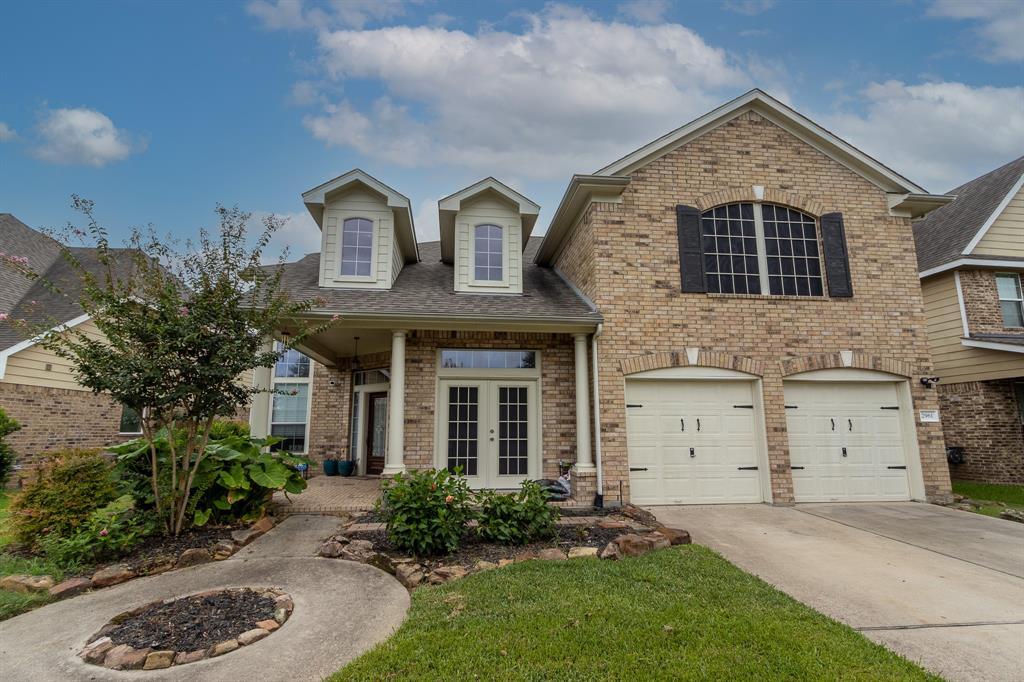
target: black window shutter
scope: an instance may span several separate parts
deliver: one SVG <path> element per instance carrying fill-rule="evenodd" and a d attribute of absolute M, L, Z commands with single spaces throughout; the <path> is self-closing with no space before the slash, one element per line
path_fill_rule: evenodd
<path fill-rule="evenodd" d="M 676 209 L 677 217 L 677 231 L 680 261 L 681 285 L 681 292 L 702 293 L 706 291 L 701 238 L 700 213 L 697 208 L 684 205 L 677 205 Z"/>
<path fill-rule="evenodd" d="M 830 297 L 852 297 L 853 293 L 851 284 L 848 253 L 845 236 L 843 217 L 841 213 L 836 212 L 827 214 L 821 216 L 820 221 L 826 272 L 829 293 Z"/>

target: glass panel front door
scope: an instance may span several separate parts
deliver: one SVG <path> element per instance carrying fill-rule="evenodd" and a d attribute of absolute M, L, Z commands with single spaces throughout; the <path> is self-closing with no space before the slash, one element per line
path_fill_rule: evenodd
<path fill-rule="evenodd" d="M 366 432 L 367 436 L 366 447 L 367 464 L 366 473 L 370 475 L 376 475 L 382 473 L 385 462 L 387 428 L 388 402 L 387 393 L 381 392 L 367 395 L 367 419 Z"/>

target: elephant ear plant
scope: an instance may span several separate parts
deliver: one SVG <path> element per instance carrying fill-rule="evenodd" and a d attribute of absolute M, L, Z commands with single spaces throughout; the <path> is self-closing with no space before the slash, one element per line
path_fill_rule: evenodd
<path fill-rule="evenodd" d="M 62 329 L 55 320 L 41 321 L 46 312 L 13 321 L 32 336 L 41 335 L 40 343 L 72 363 L 76 380 L 96 393 L 103 393 L 141 414 L 143 439 L 149 454 L 153 504 L 167 532 L 176 535 L 191 521 L 192 494 L 205 469 L 204 462 L 219 450 L 209 447 L 211 427 L 216 417 L 233 415 L 259 391 L 247 379 L 256 368 L 273 366 L 278 356 L 265 341 L 285 329 L 287 350 L 331 323 L 312 328 L 304 321 L 315 302 L 290 300 L 281 286 L 282 268 L 263 266 L 264 249 L 284 221 L 272 216 L 263 219 L 263 228 L 255 237 L 246 233 L 251 214 L 218 206 L 219 228 L 199 231 L 197 242 L 179 243 L 159 237 L 153 229 L 132 231 L 125 248 L 111 248 L 108 232 L 93 218 L 93 202 L 75 197 L 72 205 L 87 219 L 85 230 L 70 226 L 58 236 L 63 245 L 76 238 L 90 249 L 61 246 L 66 281 L 48 281 L 25 269 L 25 273 L 59 295 L 74 295 L 100 337 L 87 324 Z M 265 483 L 279 482 L 279 468 L 268 465 L 253 473 Z M 166 440 L 167 456 L 160 456 L 161 432 L 181 434 Z M 8 261 L 25 266 L 26 259 L 7 256 Z"/>

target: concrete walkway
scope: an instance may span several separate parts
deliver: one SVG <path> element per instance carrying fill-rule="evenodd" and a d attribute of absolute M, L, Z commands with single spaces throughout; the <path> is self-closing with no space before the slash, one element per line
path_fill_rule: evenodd
<path fill-rule="evenodd" d="M 267 681 L 319 681 L 391 634 L 403 621 L 410 602 L 408 592 L 388 574 L 363 564 L 315 557 L 319 540 L 336 532 L 341 522 L 338 518 L 321 516 L 293 516 L 227 560 L 136 580 L 53 604 L 0 623 L 0 678 L 25 682 L 48 682 L 60 680 L 201 680 L 208 682 Z M 291 619 L 268 638 L 221 657 L 159 671 L 114 671 L 82 662 L 76 655 L 88 638 L 114 615 L 152 600 L 183 596 L 210 589 L 247 586 L 281 588 L 292 596 L 295 606 Z"/>
<path fill-rule="evenodd" d="M 950 680 L 1021 680 L 1024 652 L 1024 525 L 924 504 L 863 504 L 801 505 L 791 508 L 762 505 L 734 505 L 651 508 L 665 524 L 689 530 L 695 542 L 711 547 L 736 564 L 819 611 L 862 631 L 865 635 Z"/>

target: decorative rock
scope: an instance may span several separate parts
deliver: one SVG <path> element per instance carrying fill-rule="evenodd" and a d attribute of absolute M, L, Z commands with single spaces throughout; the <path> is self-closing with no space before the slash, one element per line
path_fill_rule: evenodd
<path fill-rule="evenodd" d="M 137 650 L 128 645 L 118 645 L 109 650 L 106 655 L 103 662 L 103 666 L 114 670 L 138 669 L 143 666 L 147 657 L 152 650 L 148 648 Z"/>
<path fill-rule="evenodd" d="M 91 587 L 92 583 L 90 579 L 81 577 L 66 580 L 48 589 L 50 596 L 59 599 L 73 596 Z"/>
<path fill-rule="evenodd" d="M 599 554 L 599 558 L 604 559 L 611 559 L 613 560 L 621 558 L 622 555 L 616 542 L 612 541 L 607 544 L 603 550 Z"/>
<path fill-rule="evenodd" d="M 376 553 L 373 547 L 373 543 L 366 540 L 353 540 L 347 544 L 339 555 L 339 558 L 362 563 L 368 562 Z"/>
<path fill-rule="evenodd" d="M 0 589 L 27 594 L 46 591 L 55 585 L 52 577 L 48 576 L 20 575 L 9 575 L 0 580 Z"/>
<path fill-rule="evenodd" d="M 1024 523 L 1024 512 L 1010 508 L 1006 508 L 1000 514 L 1000 518 L 1007 520 Z"/>
<path fill-rule="evenodd" d="M 202 649 L 189 652 L 179 652 L 175 657 L 174 664 L 179 665 L 191 663 L 205 659 L 207 656 L 207 649 Z"/>
<path fill-rule="evenodd" d="M 102 662 L 108 653 L 114 646 L 110 637 L 103 636 L 90 643 L 80 652 L 79 656 L 88 663 L 98 664 Z"/>
<path fill-rule="evenodd" d="M 161 669 L 170 667 L 174 662 L 176 652 L 169 650 L 150 652 L 146 657 L 142 669 L 145 670 Z"/>
<path fill-rule="evenodd" d="M 474 567 L 476 571 L 483 571 L 492 570 L 498 568 L 498 564 L 497 563 L 481 560 L 476 562 L 475 567 Z"/>
<path fill-rule="evenodd" d="M 368 564 L 393 575 L 396 569 L 396 565 L 392 559 L 388 555 L 381 553 L 375 553 L 364 562 Z"/>
<path fill-rule="evenodd" d="M 396 567 L 395 575 L 399 582 L 408 589 L 413 589 L 423 582 L 426 576 L 419 564 L 401 564 Z"/>
<path fill-rule="evenodd" d="M 661 525 L 654 514 L 632 504 L 625 504 L 622 509 L 622 513 L 626 516 L 644 525 L 654 527 Z"/>
<path fill-rule="evenodd" d="M 569 559 L 580 558 L 597 558 L 599 553 L 598 547 L 574 547 L 569 549 L 568 556 Z"/>
<path fill-rule="evenodd" d="M 623 521 L 605 518 L 599 521 L 597 525 L 599 528 L 606 529 L 628 529 L 630 525 Z"/>
<path fill-rule="evenodd" d="M 511 564 L 516 562 L 512 559 L 500 559 L 498 562 L 498 567 L 500 568 Z"/>
<path fill-rule="evenodd" d="M 128 566 L 121 564 L 106 567 L 96 572 L 91 579 L 92 586 L 96 589 L 121 583 L 136 577 L 135 572 L 131 570 Z"/>
<path fill-rule="evenodd" d="M 214 560 L 218 561 L 226 559 L 233 555 L 236 550 L 236 546 L 231 542 L 223 540 L 217 542 L 212 549 L 212 555 Z"/>
<path fill-rule="evenodd" d="M 250 645 L 266 637 L 271 633 L 268 630 L 260 628 L 256 628 L 245 632 L 238 636 L 237 640 L 241 645 L 246 646 Z"/>
<path fill-rule="evenodd" d="M 467 574 L 467 570 L 460 566 L 440 566 L 432 571 L 427 580 L 432 584 L 440 584 L 465 577 Z"/>
<path fill-rule="evenodd" d="M 280 624 L 284 624 L 289 616 L 289 610 L 280 607 L 275 610 L 274 616 L 274 620 Z"/>
<path fill-rule="evenodd" d="M 275 598 L 275 607 L 279 608 L 283 608 L 289 612 L 293 610 L 294 604 L 290 596 L 284 595 L 280 595 Z"/>
<path fill-rule="evenodd" d="M 209 655 L 211 657 L 219 656 L 233 651 L 238 649 L 240 645 L 237 639 L 229 639 L 214 645 L 210 648 Z"/>
<path fill-rule="evenodd" d="M 656 549 L 666 548 L 670 546 L 669 540 L 665 537 L 656 533 L 652 533 L 647 535 L 627 534 L 619 536 L 614 542 L 622 556 L 631 557 L 640 556 Z"/>
<path fill-rule="evenodd" d="M 176 568 L 183 568 L 208 563 L 214 559 L 208 550 L 201 548 L 191 548 L 183 551 L 177 561 Z"/>
<path fill-rule="evenodd" d="M 256 530 L 262 534 L 267 532 L 273 528 L 275 524 L 273 519 L 268 516 L 264 516 L 255 523 L 252 527 L 253 530 Z"/>
<path fill-rule="evenodd" d="M 690 535 L 687 531 L 679 529 L 662 526 L 656 529 L 657 533 L 667 538 L 672 546 L 684 544 L 691 544 L 692 540 Z"/>
<path fill-rule="evenodd" d="M 175 569 L 175 563 L 173 559 L 159 562 L 145 568 L 143 572 L 147 575 L 156 575 Z"/>
<path fill-rule="evenodd" d="M 279 628 L 280 624 L 275 620 L 271 619 L 266 619 L 268 620 L 263 620 L 256 623 L 257 627 L 267 631 L 272 632 Z"/>
<path fill-rule="evenodd" d="M 336 558 L 340 557 L 345 546 L 337 541 L 329 540 L 321 544 L 318 552 L 319 556 L 329 558 Z"/>
<path fill-rule="evenodd" d="M 233 531 L 231 534 L 232 539 L 237 546 L 245 546 L 260 536 L 261 532 L 251 529 L 244 529 Z"/>
<path fill-rule="evenodd" d="M 537 553 L 529 550 L 525 550 L 515 555 L 514 562 L 521 562 L 530 560 L 538 558 Z"/>
<path fill-rule="evenodd" d="M 566 554 L 561 549 L 555 548 L 547 548 L 542 550 L 538 554 L 538 558 L 542 560 L 557 561 L 566 560 Z"/>

